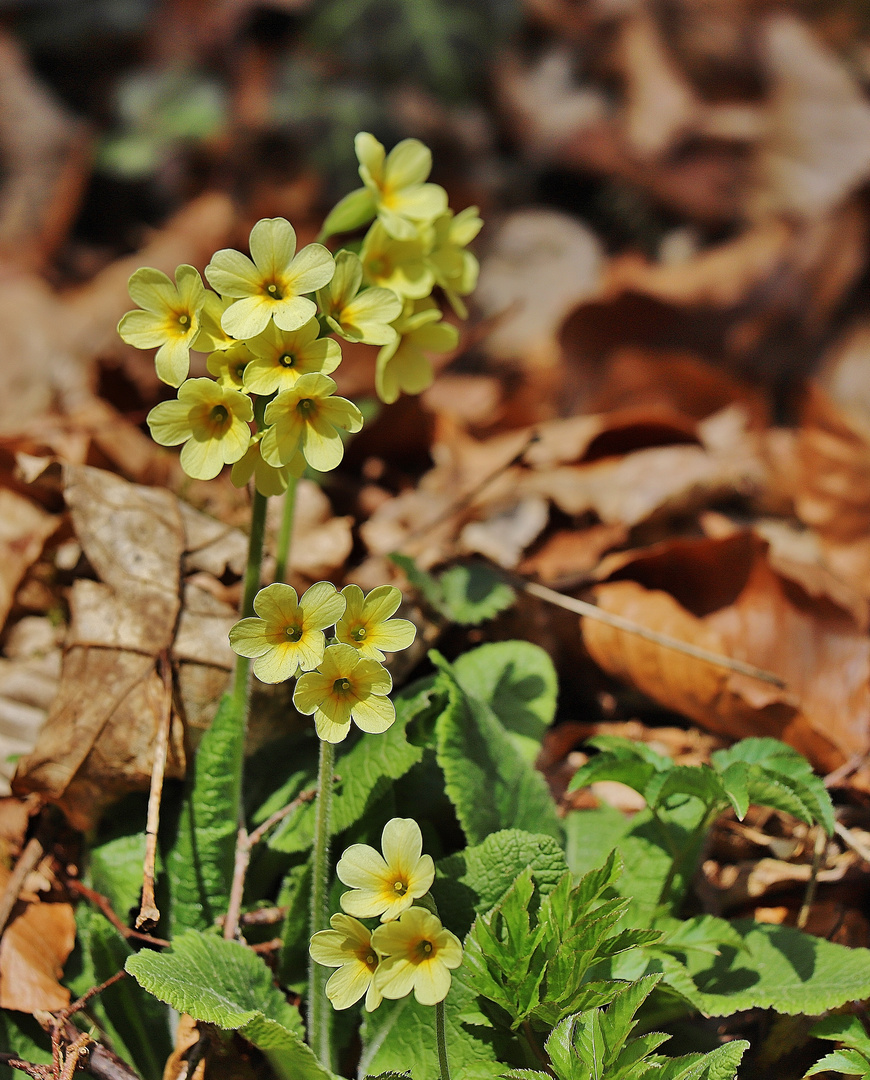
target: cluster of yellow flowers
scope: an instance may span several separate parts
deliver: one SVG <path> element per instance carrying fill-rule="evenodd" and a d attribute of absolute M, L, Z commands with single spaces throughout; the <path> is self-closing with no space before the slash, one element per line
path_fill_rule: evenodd
<path fill-rule="evenodd" d="M 405 139 L 389 153 L 370 133 L 359 133 L 355 142 L 363 186 L 342 200 L 328 216 L 320 239 L 370 226 L 364 238 L 333 254 L 320 242 L 296 250 L 296 231 L 284 218 L 262 219 L 250 231 L 250 257 L 230 248 L 218 251 L 205 269 L 208 290 L 194 266 L 178 266 L 174 282 L 160 271 L 145 267 L 132 274 L 128 289 L 139 309 L 126 313 L 117 328 L 124 342 L 143 349 L 156 348 L 157 377 L 178 390 L 177 400 L 158 404 L 147 417 L 153 439 L 165 446 L 182 444 L 181 465 L 192 478 L 212 479 L 229 463 L 237 487 L 253 480 L 261 495 L 279 495 L 309 465 L 320 472 L 334 469 L 344 456 L 340 431 L 359 432 L 364 418 L 354 403 L 335 395 L 336 384 L 330 376 L 342 359 L 338 338 L 381 347 L 376 361 L 376 390 L 385 403 L 395 402 L 401 392 L 420 393 L 435 378 L 428 354 L 454 349 L 459 336 L 430 295 L 437 285 L 460 317 L 467 315 L 461 298 L 474 289 L 479 265 L 467 247 L 482 225 L 475 206 L 454 215 L 443 188 L 428 182 L 432 153 L 418 139 Z M 207 352 L 210 378 L 188 378 L 191 349 Z"/>
<path fill-rule="evenodd" d="M 331 583 L 322 581 L 311 586 L 299 600 L 295 588 L 278 582 L 260 590 L 254 601 L 255 617 L 243 619 L 233 626 L 228 637 L 236 654 L 254 659 L 253 672 L 262 682 L 277 683 L 291 678 L 301 671 L 292 698 L 300 714 L 313 715 L 318 736 L 324 741 L 337 744 L 347 736 L 352 721 L 363 731 L 377 734 L 388 729 L 395 720 L 395 707 L 387 696 L 392 688 L 392 679 L 381 663 L 385 651 L 392 652 L 407 648 L 413 641 L 417 630 L 409 620 L 391 618 L 403 599 L 399 588 L 383 585 L 364 595 L 358 585 L 350 584 L 339 593 Z M 335 625 L 334 642 L 328 644 L 323 630 Z"/>
<path fill-rule="evenodd" d="M 372 1012 L 384 997 L 397 1000 L 413 992 L 420 1004 L 435 1005 L 446 997 L 451 985 L 451 973 L 463 960 L 460 940 L 442 925 L 438 916 L 422 906 L 414 906 L 414 901 L 425 896 L 434 880 L 434 866 L 431 856 L 422 854 L 422 834 L 414 819 L 392 818 L 382 832 L 382 854 L 368 845 L 356 844 L 346 850 L 337 864 L 338 879 L 352 888 L 340 898 L 345 914 L 337 913 L 330 919 L 331 930 L 318 931 L 311 939 L 310 954 L 318 964 L 339 969 L 327 981 L 326 993 L 335 1009 L 347 1009 L 365 995 L 365 1008 Z M 371 931 L 361 920 L 379 918 L 381 924 Z"/>

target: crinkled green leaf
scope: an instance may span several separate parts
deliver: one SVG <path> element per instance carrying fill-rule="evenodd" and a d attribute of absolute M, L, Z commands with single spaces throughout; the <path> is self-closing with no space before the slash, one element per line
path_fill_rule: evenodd
<path fill-rule="evenodd" d="M 846 1046 L 860 1051 L 870 1059 L 870 1039 L 861 1020 L 853 1014 L 829 1016 L 816 1023 L 810 1031 L 810 1035 L 814 1037 L 842 1042 Z"/>
<path fill-rule="evenodd" d="M 144 950 L 126 960 L 126 970 L 149 992 L 178 1011 L 227 1030 L 236 1030 L 265 1053 L 276 1072 L 286 1080 L 333 1080 L 332 1075 L 320 1065 L 304 1041 L 301 1016 L 273 983 L 272 974 L 262 959 L 244 945 L 190 930 L 174 939 L 171 951 L 160 953 Z"/>
<path fill-rule="evenodd" d="M 244 747 L 244 723 L 238 706 L 228 693 L 223 698 L 211 726 L 203 737 L 195 756 L 174 843 L 167 857 L 172 899 L 171 918 L 174 933 L 187 928 L 205 929 L 226 911 L 232 877 L 241 793 L 240 787 L 241 771 L 239 767 Z"/>
<path fill-rule="evenodd" d="M 733 1040 L 707 1053 L 702 1054 L 694 1053 L 678 1058 L 655 1057 L 657 1067 L 654 1074 L 656 1080 L 734 1080 L 743 1055 L 749 1047 L 749 1043 L 742 1040 Z"/>
<path fill-rule="evenodd" d="M 543 736 L 555 716 L 558 687 L 557 673 L 548 654 L 540 647 L 528 642 L 512 640 L 485 644 L 459 656 L 453 665 L 454 675 L 465 691 L 480 700 L 488 703 L 526 759 L 532 763 L 538 754 Z"/>
<path fill-rule="evenodd" d="M 494 617 L 514 604 L 517 598 L 514 590 L 504 582 L 498 572 L 484 563 L 456 564 L 442 573 L 438 580 L 442 596 L 442 609 L 448 614 L 452 621 L 461 625 L 478 625 Z"/>
<path fill-rule="evenodd" d="M 814 1075 L 820 1072 L 835 1072 L 848 1075 L 870 1076 L 870 1061 L 857 1051 L 852 1049 L 831 1052 L 826 1055 L 807 1071 L 806 1076 Z"/>
<path fill-rule="evenodd" d="M 518 752 L 504 728 L 488 706 L 465 692 L 458 682 L 449 664 L 438 654 L 433 651 L 430 655 L 440 672 L 439 680 L 448 692 L 449 704 L 436 723 L 437 758 L 445 778 L 445 789 L 454 807 L 469 844 L 481 843 L 490 833 L 512 828 L 541 833 L 561 839 L 562 829 L 557 816 L 555 805 L 543 778 Z"/>
<path fill-rule="evenodd" d="M 436 867 L 436 879 L 431 890 L 443 922 L 461 936 L 467 932 L 476 914 L 491 910 L 502 898 L 523 871 L 528 869 L 532 871 L 537 888 L 541 895 L 548 893 L 565 873 L 567 868 L 561 845 L 550 836 L 529 833 L 514 829 L 500 831 L 489 836 L 480 844 L 465 849 L 439 861 Z"/>

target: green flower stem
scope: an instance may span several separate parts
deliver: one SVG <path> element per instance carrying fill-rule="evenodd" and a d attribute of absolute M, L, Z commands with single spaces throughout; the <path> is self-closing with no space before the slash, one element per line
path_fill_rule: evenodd
<path fill-rule="evenodd" d="M 445 1001 L 441 1000 L 435 1004 L 436 1036 L 437 1048 L 441 1080 L 450 1080 L 450 1076 L 447 1052 L 445 1011 Z"/>
<path fill-rule="evenodd" d="M 315 815 L 310 927 L 311 936 L 328 926 L 329 860 L 330 823 L 334 773 L 335 749 L 332 743 L 321 740 L 320 747 L 316 811 Z M 330 1012 L 324 986 L 330 972 L 311 959 L 309 963 L 309 995 L 308 1026 L 309 1040 L 316 1057 L 327 1069 L 331 1069 Z"/>
<path fill-rule="evenodd" d="M 253 602 L 260 587 L 262 560 L 266 520 L 267 497 L 255 491 L 253 496 L 248 555 L 243 584 L 243 594 L 239 618 L 247 618 L 254 614 Z M 244 715 L 246 728 L 250 701 L 250 658 L 237 656 L 232 694 L 236 704 Z"/>
<path fill-rule="evenodd" d="M 275 581 L 280 582 L 285 582 L 292 537 L 298 479 L 291 476 L 284 498 L 282 519 L 277 548 L 276 558 Z"/>

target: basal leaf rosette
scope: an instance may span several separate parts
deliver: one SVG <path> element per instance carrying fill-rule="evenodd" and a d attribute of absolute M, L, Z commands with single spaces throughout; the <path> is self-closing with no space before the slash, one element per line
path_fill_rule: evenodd
<path fill-rule="evenodd" d="M 223 249 L 215 254 L 205 271 L 207 280 L 221 296 L 235 299 L 221 317 L 222 330 L 236 338 L 251 338 L 262 332 L 272 319 L 281 330 L 297 330 L 316 314 L 316 304 L 304 295 L 315 291 L 328 283 L 334 271 L 332 255 L 320 244 L 307 245 L 296 254 L 296 233 L 284 217 L 258 221 L 251 231 L 249 243 L 251 259 L 234 249 Z"/>
<path fill-rule="evenodd" d="M 252 440 L 249 422 L 253 420 L 253 408 L 249 398 L 235 390 L 222 386 L 207 377 L 187 380 L 179 389 L 177 401 L 160 403 L 149 412 L 147 420 L 154 441 L 165 446 L 183 444 L 180 459 L 181 466 L 188 475 L 196 479 L 207 480 L 217 476 L 225 464 L 230 464 L 242 458 Z"/>
<path fill-rule="evenodd" d="M 230 645 L 237 654 L 254 659 L 253 672 L 264 683 L 277 683 L 292 678 L 299 670 L 309 671 L 318 666 L 324 657 L 325 643 L 324 629 L 334 624 L 344 611 L 345 601 L 330 582 L 318 582 L 311 586 L 300 599 L 292 587 L 282 583 L 274 583 L 259 591 L 254 601 L 255 617 L 243 619 L 232 627 L 229 634 Z"/>
<path fill-rule="evenodd" d="M 292 387 L 279 393 L 266 407 L 264 418 L 268 428 L 263 437 L 261 451 L 264 460 L 276 467 L 290 463 L 299 452 L 311 467 L 321 472 L 330 471 L 340 464 L 345 450 L 338 429 L 354 432 L 361 430 L 363 418 L 358 408 L 347 399 L 334 396 L 336 384 L 329 376 L 312 373 L 300 376 Z"/>
<path fill-rule="evenodd" d="M 348 341 L 374 345 L 385 345 L 395 340 L 396 332 L 390 324 L 401 314 L 402 301 L 395 293 L 388 289 L 378 287 L 361 289 L 363 274 L 362 265 L 357 255 L 343 249 L 337 253 L 335 259 L 336 270 L 332 281 L 316 293 L 319 311 L 330 329 Z"/>
<path fill-rule="evenodd" d="M 397 240 L 389 234 L 380 222 L 376 220 L 369 230 L 363 242 L 359 257 L 362 265 L 364 281 L 368 285 L 389 290 L 404 299 L 420 299 L 429 296 L 435 283 L 434 272 L 427 259 L 431 249 L 431 230 L 407 240 Z"/>
<path fill-rule="evenodd" d="M 355 844 L 345 850 L 336 868 L 337 877 L 352 890 L 343 894 L 340 902 L 344 911 L 359 918 L 380 918 L 383 923 L 394 920 L 428 892 L 434 880 L 434 864 L 431 856 L 422 854 L 422 835 L 418 823 L 411 818 L 393 818 L 384 827 L 381 840 L 382 854 L 369 845 Z"/>
<path fill-rule="evenodd" d="M 433 301 L 427 298 L 408 305 L 402 316 L 393 324 L 399 335 L 397 341 L 380 349 L 376 364 L 376 391 L 380 399 L 388 404 L 395 402 L 401 393 L 418 394 L 433 384 L 434 368 L 427 354 L 449 352 L 458 344 L 458 332 L 455 327 L 441 320 L 441 311 Z"/>
<path fill-rule="evenodd" d="M 371 194 L 378 218 L 389 234 L 399 240 L 410 240 L 417 234 L 420 223 L 431 222 L 447 209 L 447 195 L 443 188 L 432 183 L 426 183 L 432 167 L 432 152 L 419 140 L 411 138 L 402 140 L 387 155 L 383 145 L 369 133 L 361 132 L 355 138 L 355 150 L 360 164 L 359 172 L 365 187 Z"/>
<path fill-rule="evenodd" d="M 385 585 L 375 588 L 366 597 L 358 585 L 350 584 L 341 591 L 347 602 L 345 613 L 336 625 L 336 637 L 338 641 L 352 646 L 365 658 L 383 661 L 385 652 L 395 652 L 406 648 L 412 644 L 416 635 L 416 627 L 408 620 L 391 618 L 402 602 L 402 592 L 394 586 Z"/>
<path fill-rule="evenodd" d="M 405 997 L 413 990 L 416 1000 L 422 1005 L 435 1005 L 446 997 L 452 981 L 451 970 L 459 967 L 462 961 L 462 946 L 458 938 L 443 926 L 439 918 L 424 908 L 411 906 L 396 920 L 377 927 L 372 934 L 372 943 L 381 957 L 375 976 L 375 986 L 385 998 L 394 999 Z"/>
<path fill-rule="evenodd" d="M 378 662 L 361 658 L 356 649 L 343 643 L 327 646 L 318 670 L 300 676 L 294 692 L 294 705 L 301 714 L 314 715 L 317 734 L 324 742 L 337 743 L 347 737 L 352 720 L 361 730 L 371 733 L 380 733 L 388 729 L 395 720 L 395 708 L 387 696 L 393 686 L 390 675 Z"/>
<path fill-rule="evenodd" d="M 128 286 L 131 298 L 143 309 L 125 313 L 118 326 L 118 333 L 126 343 L 141 349 L 158 348 L 154 361 L 158 378 L 169 385 L 179 387 L 186 379 L 189 369 L 189 351 L 199 334 L 201 312 L 205 302 L 206 292 L 199 274 L 194 267 L 184 264 L 176 269 L 174 283 L 164 272 L 151 268 L 140 268 L 131 276 Z"/>
<path fill-rule="evenodd" d="M 365 1009 L 371 1013 L 381 1003 L 382 997 L 374 983 L 374 975 L 378 966 L 379 958 L 371 943 L 371 931 L 362 923 L 348 915 L 337 913 L 330 918 L 331 929 L 316 932 L 311 939 L 309 953 L 316 962 L 324 966 L 338 968 L 326 983 L 326 994 L 335 1010 L 343 1010 L 349 1008 L 365 995 Z"/>
<path fill-rule="evenodd" d="M 337 368 L 341 360 L 341 349 L 337 342 L 329 338 L 318 338 L 321 328 L 317 318 L 312 318 L 297 330 L 284 332 L 272 322 L 258 335 L 246 342 L 253 358 L 245 371 L 244 380 L 246 390 L 262 395 L 267 395 L 291 388 L 302 375 L 314 373 L 329 374 Z"/>

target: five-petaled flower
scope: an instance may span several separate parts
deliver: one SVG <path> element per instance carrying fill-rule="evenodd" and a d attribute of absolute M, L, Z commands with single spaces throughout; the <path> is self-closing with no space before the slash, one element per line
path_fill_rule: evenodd
<path fill-rule="evenodd" d="M 451 986 L 451 970 L 456 968 L 462 963 L 462 947 L 458 938 L 450 931 L 444 928 L 439 918 L 425 909 L 417 906 L 408 908 L 397 920 L 375 928 L 371 941 L 381 958 L 375 976 L 375 986 L 385 998 L 394 999 L 405 997 L 413 990 L 416 1000 L 423 1005 L 434 1005 L 445 998 Z"/>
<path fill-rule="evenodd" d="M 221 324 L 224 331 L 236 338 L 249 338 L 261 333 L 272 319 L 281 330 L 296 330 L 316 314 L 316 305 L 303 294 L 311 293 L 328 283 L 334 271 L 332 255 L 320 244 L 307 245 L 296 254 L 296 233 L 284 217 L 258 220 L 251 231 L 249 243 L 252 259 L 233 249 L 222 249 L 215 254 L 204 272 L 209 282 L 223 297 L 236 298 L 223 314 Z"/>
<path fill-rule="evenodd" d="M 249 422 L 254 418 L 251 400 L 245 395 L 205 377 L 185 381 L 178 391 L 178 400 L 160 403 L 149 412 L 147 420 L 153 439 L 161 445 L 168 446 L 184 443 L 180 457 L 181 466 L 188 475 L 196 479 L 207 480 L 216 477 L 224 465 L 235 462 L 243 457 L 251 441 Z"/>
<path fill-rule="evenodd" d="M 175 269 L 175 284 L 161 271 L 150 268 L 141 268 L 133 273 L 128 286 L 131 298 L 144 310 L 135 310 L 125 314 L 118 325 L 118 333 L 126 343 L 141 349 L 159 347 L 155 357 L 156 372 L 161 381 L 178 388 L 187 377 L 189 366 L 189 351 L 199 334 L 200 314 L 205 303 L 206 293 L 199 274 L 194 267 L 184 264 Z"/>
<path fill-rule="evenodd" d="M 441 311 L 433 301 L 427 298 L 406 307 L 406 311 L 393 324 L 399 335 L 395 343 L 383 347 L 378 354 L 375 379 L 377 394 L 382 401 L 389 404 L 397 400 L 401 392 L 417 394 L 428 388 L 434 380 L 434 369 L 426 353 L 443 353 L 455 348 L 458 341 L 458 330 L 453 326 L 441 321 Z"/>
<path fill-rule="evenodd" d="M 396 332 L 390 324 L 402 313 L 402 301 L 392 290 L 380 287 L 361 289 L 363 270 L 359 257 L 350 251 L 341 250 L 335 256 L 335 273 L 331 282 L 316 294 L 318 307 L 329 328 L 349 341 L 375 345 L 385 345 L 395 340 Z"/>
<path fill-rule="evenodd" d="M 424 237 L 416 236 L 407 240 L 397 240 L 388 233 L 378 220 L 371 227 L 365 237 L 359 256 L 366 284 L 390 290 L 405 299 L 422 299 L 430 294 L 435 283 L 434 271 L 427 259 L 430 245 Z"/>
<path fill-rule="evenodd" d="M 387 730 L 395 720 L 395 707 L 387 696 L 393 686 L 390 674 L 376 661 L 362 658 L 354 647 L 344 644 L 335 644 L 327 647 L 317 671 L 310 671 L 298 679 L 293 697 L 294 705 L 300 713 L 314 716 L 316 730 L 319 738 L 326 742 L 337 743 L 347 737 L 352 719 L 363 732 L 378 733 Z"/>
<path fill-rule="evenodd" d="M 299 669 L 309 671 L 317 666 L 324 657 L 325 641 L 323 629 L 335 623 L 344 611 L 345 600 L 331 583 L 320 581 L 311 586 L 299 601 L 295 589 L 283 583 L 274 583 L 259 591 L 254 601 L 255 617 L 243 619 L 233 626 L 229 634 L 231 647 L 238 655 L 254 658 L 253 672 L 264 683 L 277 683 L 293 677 Z"/>
<path fill-rule="evenodd" d="M 319 471 L 331 471 L 341 462 L 344 450 L 338 427 L 353 432 L 359 431 L 363 423 L 362 414 L 353 403 L 344 398 L 333 396 L 337 384 L 328 376 L 316 373 L 311 373 L 300 376 L 292 387 L 279 393 L 265 408 L 265 423 L 270 425 L 263 438 L 261 450 L 264 460 L 276 467 L 288 464 L 300 451 L 311 467 Z"/>
<path fill-rule="evenodd" d="M 382 661 L 385 652 L 394 652 L 408 647 L 414 640 L 417 628 L 408 620 L 390 618 L 402 603 L 402 593 L 397 587 L 386 585 L 377 587 L 365 596 L 359 586 L 351 583 L 341 591 L 347 602 L 345 613 L 336 625 L 336 637 L 338 641 L 353 646 L 362 657 Z"/>
<path fill-rule="evenodd" d="M 329 338 L 318 338 L 320 324 L 315 317 L 295 331 L 283 331 L 271 322 L 263 332 L 248 341 L 247 345 L 253 357 L 245 371 L 244 380 L 246 389 L 258 394 L 265 395 L 291 388 L 303 374 L 313 373 L 328 374 L 337 368 L 341 360 L 341 349 L 337 342 Z"/>
<path fill-rule="evenodd" d="M 382 922 L 394 920 L 411 907 L 412 903 L 427 893 L 434 879 L 434 864 L 431 856 L 422 854 L 422 836 L 418 824 L 411 818 L 392 818 L 383 829 L 381 843 L 383 855 L 366 844 L 356 844 L 346 849 L 338 863 L 336 871 L 340 880 L 352 889 L 341 896 L 341 905 L 345 912 L 361 918 L 380 918 Z"/>
<path fill-rule="evenodd" d="M 350 1007 L 365 994 L 365 1009 L 371 1013 L 380 1003 L 383 998 L 374 983 L 374 976 L 380 960 L 371 943 L 371 933 L 360 921 L 345 914 L 337 913 L 330 918 L 331 929 L 316 932 L 311 939 L 309 953 L 315 961 L 323 966 L 338 968 L 328 980 L 326 986 L 326 994 L 335 1009 L 342 1010 Z"/>
<path fill-rule="evenodd" d="M 434 183 L 425 183 L 432 169 L 432 155 L 428 147 L 417 139 L 410 138 L 401 141 L 386 155 L 384 146 L 368 132 L 360 132 L 355 139 L 355 150 L 360 164 L 359 172 L 366 189 L 370 192 L 379 220 L 391 235 L 400 240 L 412 239 L 417 233 L 420 223 L 430 222 L 447 209 L 447 198 L 445 190 Z"/>

